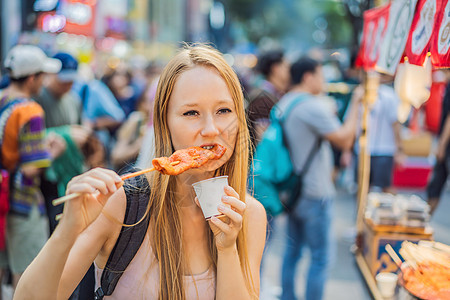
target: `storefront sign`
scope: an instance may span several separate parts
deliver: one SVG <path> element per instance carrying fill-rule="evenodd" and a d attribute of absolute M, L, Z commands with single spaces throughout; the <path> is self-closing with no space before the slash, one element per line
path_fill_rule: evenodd
<path fill-rule="evenodd" d="M 366 70 L 373 69 L 378 59 L 380 47 L 380 45 L 385 35 L 389 18 L 389 10 L 390 4 L 384 6 L 371 9 L 364 12 L 364 16 L 363 35 L 360 48 L 356 62 L 356 66 L 362 67 Z"/>
<path fill-rule="evenodd" d="M 60 13 L 66 17 L 66 25 L 64 31 L 68 33 L 79 34 L 89 36 L 94 36 L 94 29 L 95 11 L 96 1 L 92 0 L 63 0 L 60 10 Z"/>
<path fill-rule="evenodd" d="M 412 22 L 411 28 L 405 50 L 405 54 L 408 58 L 409 63 L 422 66 L 425 60 L 427 54 L 430 48 L 430 44 L 435 22 L 436 19 L 440 0 L 419 0 L 417 6 L 414 18 Z"/>
<path fill-rule="evenodd" d="M 450 67 L 450 4 L 450 0 L 440 0 L 441 4 L 436 20 L 435 27 L 431 41 L 431 57 L 433 65 L 437 67 Z"/>
<path fill-rule="evenodd" d="M 417 0 L 397 0 L 391 2 L 387 31 L 382 41 L 381 45 L 379 58 L 376 65 L 376 69 L 381 72 L 393 75 L 395 72 L 404 51 L 414 15 Z"/>

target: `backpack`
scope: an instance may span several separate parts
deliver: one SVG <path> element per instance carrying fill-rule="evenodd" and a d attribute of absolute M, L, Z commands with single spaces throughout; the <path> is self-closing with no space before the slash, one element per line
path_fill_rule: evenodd
<path fill-rule="evenodd" d="M 104 296 L 108 296 L 112 294 L 121 276 L 138 251 L 146 235 L 150 219 L 148 215 L 142 222 L 137 225 L 130 227 L 122 227 L 120 234 L 104 268 L 100 282 L 100 287 L 95 291 L 94 300 L 101 300 Z M 145 176 L 141 175 L 136 177 L 130 178 L 124 186 L 127 200 L 127 204 L 124 223 L 131 225 L 137 223 L 144 215 L 149 201 L 150 193 L 150 188 L 147 180 Z"/>
<path fill-rule="evenodd" d="M 0 181 L 0 246 L 0 250 L 5 249 L 6 235 L 6 216 L 9 210 L 10 181 L 10 179 L 12 176 L 11 172 L 3 167 L 2 162 L 2 149 L 4 133 L 7 121 L 8 121 L 16 105 L 27 100 L 24 98 L 19 98 L 9 102 L 3 106 L 0 110 Z"/>
<path fill-rule="evenodd" d="M 321 139 L 319 139 L 308 156 L 306 163 L 300 174 L 296 173 L 292 163 L 287 141 L 283 129 L 283 125 L 289 114 L 300 102 L 306 98 L 306 95 L 302 95 L 294 94 L 283 114 L 280 115 L 278 105 L 274 106 L 270 113 L 271 124 L 269 125 L 255 151 L 253 166 L 253 189 L 254 197 L 262 203 L 269 215 L 275 216 L 285 211 L 289 212 L 293 209 L 300 195 L 302 187 L 302 179 L 306 173 L 317 150 L 320 149 Z"/>

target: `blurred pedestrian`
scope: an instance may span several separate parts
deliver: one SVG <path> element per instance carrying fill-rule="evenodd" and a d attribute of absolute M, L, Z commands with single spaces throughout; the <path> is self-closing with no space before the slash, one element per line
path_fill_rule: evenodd
<path fill-rule="evenodd" d="M 442 104 L 441 120 L 439 130 L 439 134 L 438 145 L 436 155 L 436 163 L 434 167 L 432 177 L 427 187 L 428 204 L 430 205 L 430 213 L 433 213 L 436 209 L 439 203 L 440 197 L 449 175 L 450 169 L 450 71 L 446 71 L 448 81 Z"/>
<path fill-rule="evenodd" d="M 343 121 L 350 103 L 354 89 L 360 84 L 361 80 L 362 71 L 355 66 L 356 54 L 351 54 L 350 60 L 348 68 L 342 71 L 342 77 L 337 82 L 328 82 L 327 87 L 328 95 L 332 97 L 336 102 L 338 118 L 341 122 Z M 342 177 L 352 161 L 354 155 L 353 151 L 344 152 L 332 146 L 334 161 L 334 175 L 333 173 L 334 182 L 338 185 L 342 184 Z M 341 66 L 338 70 L 342 70 Z M 350 186 L 346 187 L 350 189 Z"/>
<path fill-rule="evenodd" d="M 369 122 L 369 133 L 368 140 L 370 155 L 370 184 L 371 188 L 379 189 L 384 192 L 395 192 L 392 186 L 392 182 L 394 165 L 402 166 L 406 157 L 403 152 L 401 144 L 401 125 L 398 119 L 398 109 L 400 100 L 393 87 L 393 76 L 382 74 L 380 78 L 380 85 L 377 92 L 377 99 L 370 109 Z M 357 154 L 360 147 L 356 147 Z"/>
<path fill-rule="evenodd" d="M 272 108 L 286 92 L 290 84 L 289 64 L 285 58 L 282 50 L 271 50 L 260 55 L 256 68 L 258 72 L 260 72 L 264 78 L 257 88 L 250 92 L 248 101 L 249 103 L 246 110 L 247 111 L 251 141 L 254 148 L 260 140 L 262 135 L 269 125 L 269 115 Z"/>
<path fill-rule="evenodd" d="M 142 92 L 137 85 L 133 84 L 133 77 L 130 71 L 124 65 L 120 65 L 117 69 L 111 69 L 103 76 L 101 80 L 107 85 L 118 102 L 125 114 L 125 117 L 128 117 L 132 112 L 136 110 L 138 100 Z"/>
<path fill-rule="evenodd" d="M 9 86 L 10 82 L 10 79 L 8 75 L 6 74 L 0 78 L 0 90 L 1 90 Z"/>
<path fill-rule="evenodd" d="M 296 266 L 301 256 L 303 247 L 307 246 L 312 254 L 307 279 L 305 300 L 322 300 L 330 262 L 333 254 L 333 245 L 331 227 L 333 200 L 335 196 L 335 190 L 332 177 L 333 165 L 333 158 L 330 143 L 341 149 L 350 149 L 353 144 L 356 128 L 358 107 L 356 93 L 349 110 L 348 117 L 342 126 L 335 112 L 322 97 L 324 90 L 324 80 L 320 63 L 310 58 L 305 57 L 300 59 L 292 65 L 290 70 L 293 87 L 279 102 L 278 106 L 282 113 L 289 105 L 291 100 L 299 96 L 305 97 L 290 113 L 283 126 L 294 167 L 298 173 L 302 170 L 311 151 L 315 145 L 320 145 L 303 180 L 303 190 L 293 210 L 288 215 L 286 247 L 283 259 L 282 270 L 282 300 L 291 300 L 296 299 L 294 287 Z"/>
<path fill-rule="evenodd" d="M 119 129 L 117 132 L 117 140 L 111 152 L 111 162 L 115 170 L 119 171 L 119 174 L 128 172 L 132 168 L 133 168 L 142 147 L 146 127 L 146 114 L 142 111 L 134 111 L 129 115 L 127 119 Z M 151 145 L 145 145 L 145 147 L 151 147 Z"/>
<path fill-rule="evenodd" d="M 72 88 L 81 98 L 82 106 L 82 120 L 83 124 L 89 127 L 93 130 L 103 146 L 106 152 L 105 159 L 109 161 L 109 156 L 111 149 L 115 142 L 115 132 L 120 126 L 125 119 L 125 114 L 112 93 L 106 85 L 101 80 L 93 79 L 86 82 L 76 81 Z M 97 142 L 93 146 L 98 147 Z"/>
<path fill-rule="evenodd" d="M 61 52 L 53 56 L 53 58 L 58 59 L 62 65 L 60 72 L 48 76 L 40 93 L 35 99 L 43 108 L 45 112 L 45 123 L 47 128 L 55 127 L 64 125 L 81 124 L 81 98 L 74 92 L 71 89 L 74 82 L 77 78 L 78 62 L 73 56 L 67 53 Z"/>
<path fill-rule="evenodd" d="M 0 107 L 3 111 L 0 117 L 5 125 L 3 132 L 0 132 L 3 138 L 3 142 L 1 146 L 1 166 L 10 172 L 11 185 L 10 196 L 10 208 L 7 218 L 7 230 L 6 251 L 0 253 L 0 264 L 3 269 L 9 267 L 13 276 L 13 287 L 15 287 L 21 275 L 42 248 L 48 237 L 47 219 L 45 215 L 45 207 L 42 195 L 39 188 L 40 174 L 42 170 L 50 165 L 51 159 L 58 156 L 65 149 L 65 144 L 55 137 L 45 140 L 44 112 L 40 105 L 33 101 L 32 97 L 40 92 L 44 78 L 44 73 L 57 73 L 61 67 L 61 61 L 54 59 L 48 58 L 40 48 L 30 45 L 19 45 L 12 48 L 8 53 L 5 60 L 5 68 L 9 71 L 10 85 L 0 92 Z M 11 113 L 7 119 L 9 109 Z"/>
<path fill-rule="evenodd" d="M 154 157 L 154 139 L 153 116 L 154 102 L 156 94 L 160 74 L 162 70 L 161 66 L 157 63 L 152 63 L 147 66 L 146 70 L 147 86 L 139 102 L 139 111 L 145 112 L 147 123 L 143 135 L 142 142 L 142 146 L 137 157 L 135 165 L 137 168 L 142 169 L 148 168 L 152 165 L 151 162 Z"/>
<path fill-rule="evenodd" d="M 62 66 L 60 71 L 56 74 L 49 74 L 45 81 L 40 93 L 33 99 L 41 105 L 45 113 L 45 122 L 46 128 L 52 128 L 66 125 L 81 124 L 81 101 L 78 95 L 71 90 L 73 83 L 77 78 L 78 61 L 71 55 L 67 53 L 61 52 L 52 57 L 60 61 Z M 60 196 L 58 189 L 58 184 L 56 177 L 52 176 L 51 181 L 48 177 L 49 172 L 45 172 L 41 179 L 41 190 L 45 200 L 50 229 L 50 233 L 52 233 L 57 224 L 55 217 L 62 212 L 62 206 L 52 206 L 52 201 Z M 62 133 L 67 131 L 66 142 L 70 142 L 70 129 L 64 130 L 55 130 L 51 132 L 57 132 L 64 136 Z M 74 176 L 79 175 L 83 170 L 81 165 L 77 163 L 80 168 L 80 173 L 76 174 L 70 173 Z"/>

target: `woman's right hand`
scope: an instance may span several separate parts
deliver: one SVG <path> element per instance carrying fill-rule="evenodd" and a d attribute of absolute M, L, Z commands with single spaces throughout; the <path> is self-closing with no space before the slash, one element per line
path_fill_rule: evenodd
<path fill-rule="evenodd" d="M 110 196 L 118 190 L 124 183 L 117 173 L 111 170 L 100 168 L 95 168 L 73 178 L 68 184 L 66 194 L 80 193 L 79 197 L 70 200 L 65 203 L 63 216 L 59 224 L 72 234 L 77 235 L 84 231 L 93 221 L 97 219 Z"/>

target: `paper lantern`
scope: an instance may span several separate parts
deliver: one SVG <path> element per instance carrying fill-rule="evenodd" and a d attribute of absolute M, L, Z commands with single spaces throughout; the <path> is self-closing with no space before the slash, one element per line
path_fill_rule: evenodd
<path fill-rule="evenodd" d="M 410 104 L 416 108 L 419 108 L 423 103 L 427 101 L 430 95 L 430 90 L 432 82 L 431 72 L 432 70 L 430 60 L 426 60 L 425 66 L 412 65 L 407 62 L 403 64 L 399 65 L 394 84 L 395 89 L 402 102 L 405 102 Z"/>

